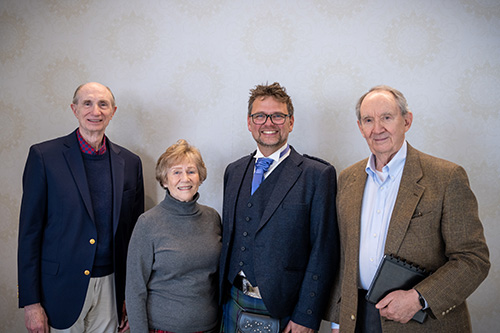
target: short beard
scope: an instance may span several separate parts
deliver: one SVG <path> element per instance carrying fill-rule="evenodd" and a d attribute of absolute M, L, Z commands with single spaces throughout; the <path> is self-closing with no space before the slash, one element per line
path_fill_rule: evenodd
<path fill-rule="evenodd" d="M 256 141 L 258 145 L 265 147 L 273 148 L 275 147 L 279 148 L 280 147 L 286 143 L 286 140 L 282 140 L 284 139 L 280 136 L 278 141 L 275 143 L 268 143 L 264 142 L 259 138 L 254 141 Z"/>

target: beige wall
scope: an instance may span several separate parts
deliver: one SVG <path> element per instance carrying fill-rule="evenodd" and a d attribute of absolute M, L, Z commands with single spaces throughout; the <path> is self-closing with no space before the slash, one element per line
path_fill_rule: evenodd
<path fill-rule="evenodd" d="M 330 161 L 340 170 L 367 156 L 369 151 L 355 124 L 354 107 L 357 98 L 369 88 L 382 83 L 394 86 L 406 95 L 415 118 L 407 140 L 417 148 L 465 166 L 478 199 L 493 264 L 489 277 L 469 299 L 475 333 L 494 331 L 500 323 L 500 274 L 499 270 L 500 206 L 499 176 L 500 170 L 500 4 L 498 0 L 356 1 L 326 0 L 291 1 L 181 0 L 108 1 L 90 0 L 1 0 L 0 5 L 0 164 L 0 332 L 23 332 L 23 312 L 17 309 L 16 290 L 16 247 L 22 172 L 30 144 L 70 133 L 78 124 L 69 107 L 74 89 L 82 82 L 98 81 L 111 87 L 117 99 L 118 111 L 107 132 L 112 140 L 138 153 L 144 162 L 148 209 L 160 200 L 164 194 L 154 181 L 154 162 L 167 146 L 182 138 L 199 147 L 207 163 L 209 176 L 201 188 L 201 202 L 221 210 L 223 170 L 228 163 L 254 149 L 254 143 L 246 127 L 245 114 L 249 88 L 259 83 L 278 81 L 286 86 L 295 103 L 296 121 L 290 141 L 300 152 L 316 155 Z"/>

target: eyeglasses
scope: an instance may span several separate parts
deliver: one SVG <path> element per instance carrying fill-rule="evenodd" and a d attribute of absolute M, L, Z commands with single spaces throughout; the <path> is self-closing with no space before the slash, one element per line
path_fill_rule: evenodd
<path fill-rule="evenodd" d="M 265 123 L 266 122 L 268 118 L 270 118 L 272 123 L 276 125 L 281 125 L 285 123 L 287 117 L 291 117 L 288 115 L 281 113 L 266 114 L 264 113 L 256 113 L 249 116 L 252 118 L 253 123 L 257 125 L 261 125 Z"/>

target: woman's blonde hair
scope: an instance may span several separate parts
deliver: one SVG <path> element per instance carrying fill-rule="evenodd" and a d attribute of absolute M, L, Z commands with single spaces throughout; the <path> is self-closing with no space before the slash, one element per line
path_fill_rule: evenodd
<path fill-rule="evenodd" d="M 190 145 L 185 139 L 180 139 L 174 144 L 167 148 L 167 149 L 159 158 L 156 165 L 156 179 L 163 188 L 167 178 L 168 169 L 174 165 L 186 160 L 194 163 L 197 168 L 200 180 L 200 184 L 207 178 L 207 170 L 202 158 L 201 154 L 197 148 Z"/>

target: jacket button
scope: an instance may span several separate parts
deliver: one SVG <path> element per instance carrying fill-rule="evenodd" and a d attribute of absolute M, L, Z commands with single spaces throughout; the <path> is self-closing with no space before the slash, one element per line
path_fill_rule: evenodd
<path fill-rule="evenodd" d="M 313 275 L 312 278 L 314 280 L 318 280 L 319 276 L 318 278 L 318 275 Z"/>
<path fill-rule="evenodd" d="M 316 296 L 315 292 L 311 292 L 310 295 L 310 297 L 315 297 Z"/>
<path fill-rule="evenodd" d="M 84 273 L 84 274 L 88 276 L 90 273 L 90 271 L 89 270 L 85 270 Z"/>
<path fill-rule="evenodd" d="M 309 315 L 310 315 L 314 312 L 310 309 L 309 309 L 305 312 Z"/>
<path fill-rule="evenodd" d="M 89 242 L 91 245 L 95 244 L 96 240 L 95 242 L 95 239 L 90 239 Z"/>
<path fill-rule="evenodd" d="M 354 320 L 355 322 L 356 318 L 354 314 L 351 314 L 350 318 L 353 322 Z"/>

